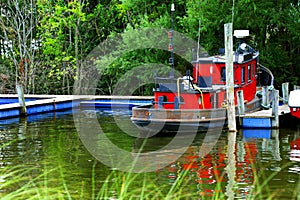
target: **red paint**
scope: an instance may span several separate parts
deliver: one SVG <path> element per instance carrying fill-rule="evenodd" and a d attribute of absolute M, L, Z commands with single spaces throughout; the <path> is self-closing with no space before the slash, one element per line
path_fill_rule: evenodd
<path fill-rule="evenodd" d="M 291 107 L 290 110 L 291 115 L 296 117 L 300 119 L 300 108 L 295 108 Z"/>
<path fill-rule="evenodd" d="M 209 85 L 210 90 L 206 90 L 202 88 L 203 95 L 201 96 L 200 92 L 196 92 L 195 94 L 184 91 L 180 91 L 179 95 L 181 96 L 183 100 L 180 105 L 180 109 L 201 109 L 203 108 L 201 99 L 199 98 L 203 97 L 204 107 L 205 109 L 218 108 L 222 107 L 222 103 L 225 101 L 226 93 L 225 87 L 226 83 L 222 77 L 222 71 L 224 74 L 225 66 L 225 62 L 215 62 L 206 60 L 205 62 L 193 63 L 193 84 L 198 85 L 199 76 L 206 77 L 211 77 L 212 83 L 218 90 L 212 89 Z M 248 62 L 239 64 L 240 63 L 234 63 L 234 72 L 235 96 L 237 91 L 243 90 L 244 96 L 244 101 L 249 102 L 255 98 L 256 92 L 256 70 L 257 60 L 253 59 Z M 158 108 L 158 96 L 165 96 L 166 101 L 164 102 L 163 107 L 165 109 L 174 109 L 174 97 L 178 96 L 178 92 L 167 92 L 155 91 L 154 94 L 156 103 L 155 107 Z M 237 106 L 237 98 L 235 98 L 235 103 Z M 244 77 L 244 80 L 241 78 Z M 176 89 L 177 91 L 177 84 Z M 300 118 L 300 111 L 299 116 Z"/>
<path fill-rule="evenodd" d="M 290 145 L 291 149 L 300 150 L 300 138 L 296 138 L 298 139 L 291 141 Z"/>

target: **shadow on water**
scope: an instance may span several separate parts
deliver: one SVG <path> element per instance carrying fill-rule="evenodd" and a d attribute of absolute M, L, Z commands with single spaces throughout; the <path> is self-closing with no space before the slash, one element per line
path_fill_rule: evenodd
<path fill-rule="evenodd" d="M 51 195 L 55 199 L 63 198 L 84 199 L 123 198 L 127 199 L 144 195 L 145 199 L 160 199 L 167 197 L 178 199 L 284 199 L 292 199 L 299 198 L 298 192 L 300 188 L 300 129 L 258 130 L 244 129 L 235 134 L 223 130 L 219 135 L 213 131 L 203 134 L 197 134 L 192 143 L 189 147 L 179 146 L 167 151 L 151 154 L 157 157 L 159 167 L 150 172 L 135 174 L 128 172 L 122 172 L 107 166 L 96 160 L 81 142 L 74 124 L 72 113 L 66 113 L 61 115 L 53 115 L 41 116 L 34 120 L 15 120 L 13 124 L 0 120 L 0 197 L 20 199 L 27 197 L 47 198 Z M 145 161 L 150 160 L 145 153 L 157 151 L 170 143 L 174 136 L 143 138 L 136 138 L 126 134 L 117 126 L 111 113 L 104 111 L 96 111 L 98 120 L 107 136 L 117 146 L 131 153 L 141 153 Z M 171 163 L 165 163 L 172 156 L 180 157 Z M 183 154 L 177 155 L 177 149 L 186 148 Z M 184 135 L 179 138 L 185 140 Z"/>

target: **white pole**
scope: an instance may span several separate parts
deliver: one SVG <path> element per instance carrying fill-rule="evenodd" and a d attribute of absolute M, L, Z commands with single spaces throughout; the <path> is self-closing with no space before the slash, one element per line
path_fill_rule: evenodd
<path fill-rule="evenodd" d="M 225 46 L 226 66 L 226 86 L 227 90 L 228 106 L 227 110 L 228 118 L 228 125 L 229 131 L 235 132 L 236 130 L 235 108 L 234 101 L 234 81 L 233 60 L 233 49 L 232 28 L 232 23 L 228 23 L 224 25 Z"/>

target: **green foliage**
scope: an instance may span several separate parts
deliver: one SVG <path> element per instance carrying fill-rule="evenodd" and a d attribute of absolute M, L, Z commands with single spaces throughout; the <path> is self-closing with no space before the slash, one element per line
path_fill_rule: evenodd
<path fill-rule="evenodd" d="M 38 23 L 32 33 L 34 38 L 42 41 L 42 46 L 34 53 L 35 57 L 33 60 L 34 66 L 29 66 L 28 77 L 32 77 L 28 83 L 29 92 L 41 93 L 70 94 L 74 82 L 77 78 L 82 62 L 96 46 L 122 33 L 147 28 L 171 28 L 171 20 L 170 1 L 130 0 L 104 0 L 73 1 L 53 0 L 51 1 L 37 1 L 34 8 L 36 12 L 33 16 Z M 300 84 L 299 78 L 300 74 L 299 57 L 300 48 L 299 23 L 300 15 L 298 1 L 278 1 L 274 0 L 262 1 L 253 0 L 225 1 L 218 0 L 214 1 L 175 0 L 174 24 L 175 30 L 197 40 L 198 36 L 199 22 L 201 23 L 200 44 L 210 55 L 214 55 L 220 47 L 224 47 L 224 24 L 233 21 L 234 29 L 249 29 L 251 36 L 248 43 L 261 52 L 260 62 L 274 72 L 277 85 L 287 80 L 293 84 Z M 121 54 L 119 58 L 113 56 L 102 61 L 102 67 L 105 71 L 99 83 L 100 94 L 108 94 L 112 92 L 114 86 L 122 75 L 137 66 L 149 63 L 158 63 L 167 64 L 170 54 L 167 52 L 152 48 L 149 44 L 147 48 Z M 14 77 L 19 76 L 15 70 L 14 65 L 18 66 L 18 59 L 13 60 L 3 57 L 1 63 L 7 67 L 1 73 L 10 77 L 8 85 L 14 85 Z M 163 43 L 165 41 L 141 41 L 145 38 L 131 36 L 127 34 L 122 45 L 116 45 L 114 50 L 118 52 L 128 49 L 134 44 L 145 42 Z M 184 59 L 176 58 L 176 69 L 183 73 L 189 65 Z M 7 25 L 3 23 L 3 16 L 0 15 L 0 39 L 4 38 L 4 30 L 9 30 Z M 16 38 L 16 33 L 12 30 L 7 32 L 9 38 Z M 14 48 L 16 57 L 20 54 L 18 48 Z M 24 5 L 25 1 L 21 0 L 19 5 Z M 5 7 L 5 2 L 1 2 L 1 7 Z M 104 66 L 105 62 L 110 64 Z"/>
<path fill-rule="evenodd" d="M 251 1 L 247 0 L 235 1 L 234 8 L 233 7 L 232 1 L 202 1 L 198 2 L 191 0 L 187 2 L 187 15 L 181 18 L 181 23 L 191 36 L 196 39 L 198 27 L 198 20 L 201 20 L 201 45 L 211 54 L 216 53 L 219 47 L 224 45 L 223 32 L 223 24 L 232 21 L 232 9 L 234 10 L 233 21 L 234 29 L 250 29 L 251 39 L 248 43 L 261 52 L 261 57 L 260 62 L 272 70 L 274 74 L 276 83 L 278 87 L 283 82 L 289 81 L 293 84 L 299 84 L 299 62 L 300 40 L 298 33 L 300 29 L 299 24 L 299 2 L 283 1 Z"/>

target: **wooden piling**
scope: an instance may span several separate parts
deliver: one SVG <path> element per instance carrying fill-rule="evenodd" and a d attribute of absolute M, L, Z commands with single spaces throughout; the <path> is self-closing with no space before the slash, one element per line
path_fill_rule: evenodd
<path fill-rule="evenodd" d="M 21 116 L 25 116 L 27 115 L 27 111 L 25 101 L 24 92 L 22 86 L 18 84 L 16 84 L 16 88 L 18 96 L 18 100 L 21 107 L 20 110 L 20 114 Z"/>
<path fill-rule="evenodd" d="M 245 110 L 244 99 L 243 90 L 239 90 L 238 92 L 237 90 L 237 97 L 238 107 L 239 121 L 239 125 L 242 126 L 243 126 L 243 117 L 245 114 Z"/>
<path fill-rule="evenodd" d="M 225 49 L 226 65 L 226 84 L 228 103 L 227 111 L 228 119 L 228 125 L 229 131 L 236 132 L 236 122 L 235 115 L 234 94 L 234 80 L 233 59 L 233 40 L 232 35 L 233 37 L 232 30 L 232 23 L 226 23 L 228 24 L 224 24 Z"/>
<path fill-rule="evenodd" d="M 279 101 L 279 91 L 277 90 L 273 90 L 273 96 L 272 94 L 273 99 L 272 104 L 272 119 L 271 123 L 273 128 L 279 128 L 279 115 L 278 111 Z"/>
<path fill-rule="evenodd" d="M 262 106 L 265 108 L 269 108 L 269 97 L 268 86 L 263 86 L 262 89 Z"/>
<path fill-rule="evenodd" d="M 239 115 L 245 115 L 245 110 L 244 99 L 243 90 L 239 90 L 238 92 L 237 90 L 238 105 L 238 109 Z"/>
<path fill-rule="evenodd" d="M 283 103 L 286 104 L 288 103 L 289 93 L 289 82 L 286 82 L 282 84 L 282 93 Z"/>

